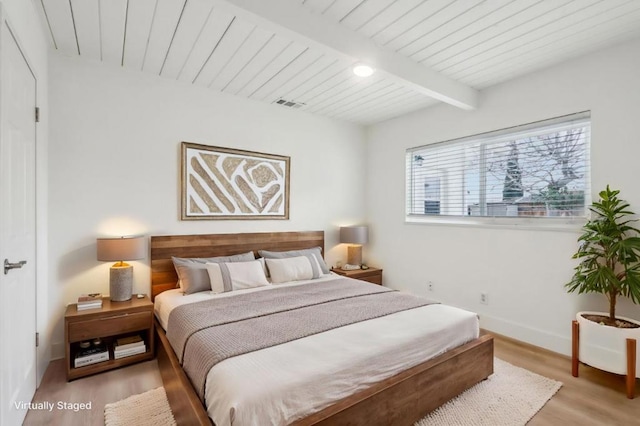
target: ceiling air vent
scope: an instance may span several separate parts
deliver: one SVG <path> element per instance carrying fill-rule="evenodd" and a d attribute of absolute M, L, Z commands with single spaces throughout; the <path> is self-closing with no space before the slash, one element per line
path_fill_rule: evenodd
<path fill-rule="evenodd" d="M 302 103 L 290 101 L 280 98 L 275 103 L 286 107 L 293 108 L 300 108 L 306 105 L 305 103 Z"/>

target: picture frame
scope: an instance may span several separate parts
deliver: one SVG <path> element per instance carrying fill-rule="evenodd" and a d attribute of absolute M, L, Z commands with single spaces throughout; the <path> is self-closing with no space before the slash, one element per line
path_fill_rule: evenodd
<path fill-rule="evenodd" d="M 212 146 L 188 142 L 181 142 L 181 220 L 211 220 L 282 219 L 289 219 L 290 171 L 290 157 L 231 148 Z"/>

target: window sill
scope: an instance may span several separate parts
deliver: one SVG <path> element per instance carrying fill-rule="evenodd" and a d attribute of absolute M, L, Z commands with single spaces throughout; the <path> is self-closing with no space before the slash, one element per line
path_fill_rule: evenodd
<path fill-rule="evenodd" d="M 450 226 L 490 228 L 508 230 L 523 230 L 552 231 L 578 233 L 582 232 L 582 228 L 587 221 L 586 217 L 566 218 L 533 218 L 511 217 L 482 217 L 460 216 L 421 216 L 407 215 L 404 222 L 408 224 Z"/>

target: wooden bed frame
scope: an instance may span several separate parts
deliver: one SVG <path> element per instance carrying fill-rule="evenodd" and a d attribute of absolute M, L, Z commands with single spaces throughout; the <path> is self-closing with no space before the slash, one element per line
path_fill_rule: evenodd
<path fill-rule="evenodd" d="M 488 377 L 493 371 L 493 338 L 487 334 L 468 343 L 429 360 L 345 398 L 318 412 L 294 422 L 295 425 L 409 425 L 465 390 Z M 225 256 L 250 251 L 267 250 L 280 251 L 319 247 L 324 251 L 324 231 L 319 231 L 302 232 L 251 233 L 229 234 L 152 236 L 150 245 L 151 255 L 151 291 L 152 299 L 162 292 L 176 287 L 177 276 L 170 257 L 204 257 Z M 168 399 L 178 425 L 212 425 L 211 421 L 171 347 L 160 324 L 156 322 L 156 343 L 158 363 Z"/>

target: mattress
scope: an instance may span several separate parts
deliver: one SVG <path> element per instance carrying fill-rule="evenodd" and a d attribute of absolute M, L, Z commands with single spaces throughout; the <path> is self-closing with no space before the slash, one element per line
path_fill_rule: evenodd
<path fill-rule="evenodd" d="M 271 425 L 284 425 L 318 411 L 339 400 L 371 385 L 474 339 L 480 334 L 477 314 L 443 304 L 433 304 L 342 327 L 279 345 L 227 359 L 214 366 L 208 373 L 205 396 L 207 412 L 217 426 Z M 237 292 L 214 294 L 207 292 L 184 295 L 178 290 L 170 290 L 158 295 L 155 300 L 155 312 L 160 323 L 165 329 L 172 309 L 178 306 L 215 297 L 233 297 Z M 282 286 L 313 285 L 317 280 L 277 285 Z M 269 291 L 270 287 L 260 287 L 243 291 Z M 326 280 L 336 279 L 332 274 L 319 279 Z"/>

